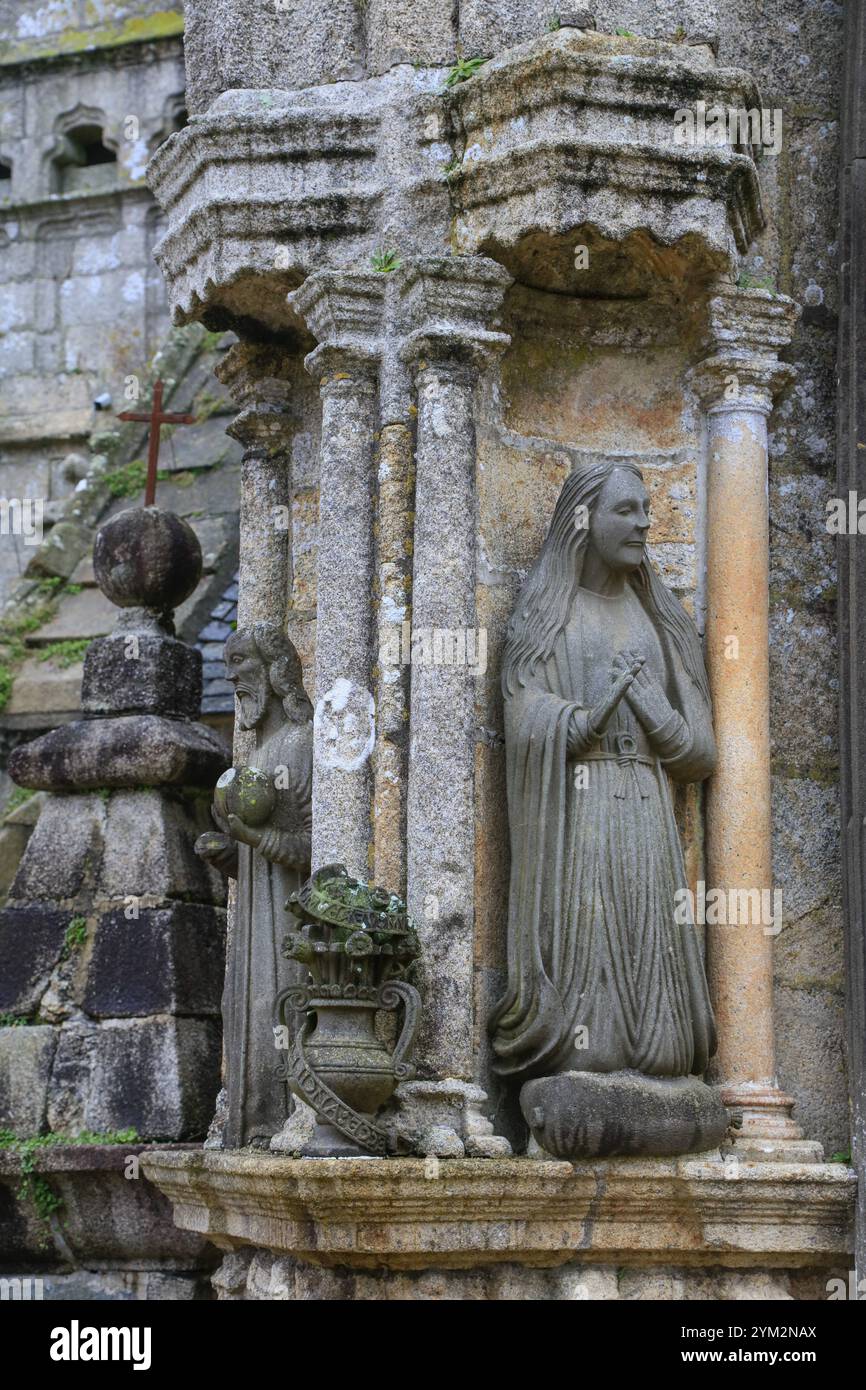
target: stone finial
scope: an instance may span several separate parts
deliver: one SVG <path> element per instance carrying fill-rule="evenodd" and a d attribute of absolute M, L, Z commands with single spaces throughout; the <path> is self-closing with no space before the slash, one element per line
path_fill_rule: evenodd
<path fill-rule="evenodd" d="M 153 507 L 124 509 L 98 530 L 93 549 L 94 572 L 101 591 L 119 608 L 142 608 L 161 617 L 172 612 L 196 589 L 202 574 L 202 554 L 197 536 L 187 522 L 173 513 Z"/>
<path fill-rule="evenodd" d="M 201 653 L 174 637 L 173 609 L 193 592 L 201 578 L 202 554 L 195 531 L 178 516 L 155 507 L 126 509 L 101 526 L 94 544 L 94 571 L 103 593 L 122 610 L 112 633 L 92 642 L 85 656 L 82 689 L 83 721 L 65 725 L 15 750 L 9 762 L 10 775 L 21 785 L 48 791 L 81 791 L 94 788 L 168 784 L 211 786 L 226 765 L 228 755 L 218 736 L 197 722 L 201 703 Z"/>

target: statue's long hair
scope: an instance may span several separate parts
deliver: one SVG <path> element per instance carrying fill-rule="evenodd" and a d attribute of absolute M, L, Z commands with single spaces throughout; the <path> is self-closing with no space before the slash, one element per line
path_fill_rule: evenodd
<path fill-rule="evenodd" d="M 521 688 L 537 683 L 537 671 L 551 657 L 556 641 L 569 620 L 571 606 L 580 583 L 593 512 L 605 483 L 615 469 L 625 469 L 643 481 L 639 467 L 627 460 L 614 460 L 572 473 L 563 486 L 539 557 L 523 584 L 506 635 L 502 671 L 503 695 L 511 697 Z M 677 600 L 667 589 L 645 555 L 641 565 L 627 577 L 657 630 L 671 644 L 709 708 L 711 699 L 699 636 L 693 622 Z M 590 526 L 575 524 L 589 515 Z"/>
<path fill-rule="evenodd" d="M 255 622 L 250 629 L 253 640 L 268 669 L 268 675 L 272 688 L 282 700 L 286 713 L 300 722 L 304 722 L 312 717 L 312 706 L 303 687 L 301 662 L 296 649 L 286 634 L 275 623 Z"/>

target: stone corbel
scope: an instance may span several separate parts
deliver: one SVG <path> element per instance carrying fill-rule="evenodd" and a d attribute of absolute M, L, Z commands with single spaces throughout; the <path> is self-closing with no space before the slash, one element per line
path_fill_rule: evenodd
<path fill-rule="evenodd" d="M 713 700 L 718 752 L 717 769 L 709 784 L 707 806 L 707 890 L 722 889 L 729 904 L 733 893 L 763 896 L 761 912 L 754 912 L 756 897 L 738 897 L 737 925 L 707 925 L 708 975 L 720 1037 L 713 1073 L 732 1116 L 733 1152 L 751 1161 L 821 1162 L 821 1146 L 805 1140 L 791 1113 L 793 1102 L 778 1086 L 775 1072 L 772 941 L 779 924 L 765 920 L 764 904 L 773 902 L 769 704 L 767 424 L 775 395 L 792 381 L 795 372 L 776 355 L 789 343 L 799 309 L 790 299 L 761 290 L 740 290 L 726 285 L 711 299 L 709 311 L 712 354 L 694 370 L 693 385 L 707 413 L 707 664 Z"/>

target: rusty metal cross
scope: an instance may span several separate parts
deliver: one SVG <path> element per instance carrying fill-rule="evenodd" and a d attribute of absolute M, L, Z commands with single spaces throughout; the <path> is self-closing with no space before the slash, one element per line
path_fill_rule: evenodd
<path fill-rule="evenodd" d="M 155 496 L 160 438 L 160 429 L 163 424 L 191 424 L 196 422 L 194 415 L 162 412 L 163 384 L 161 379 L 154 384 L 152 407 L 149 413 L 127 411 L 118 413 L 117 419 L 127 421 L 150 422 L 147 473 L 144 506 L 154 505 Z"/>

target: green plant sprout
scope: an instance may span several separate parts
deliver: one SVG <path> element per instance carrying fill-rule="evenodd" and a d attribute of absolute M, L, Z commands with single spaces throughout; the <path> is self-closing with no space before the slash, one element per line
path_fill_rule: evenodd
<path fill-rule="evenodd" d="M 488 59 L 479 57 L 465 59 L 460 57 L 455 64 L 449 71 L 444 84 L 446 89 L 452 88 L 461 82 L 468 80 L 475 75 Z"/>
<path fill-rule="evenodd" d="M 380 273 L 390 273 L 400 268 L 402 262 L 396 250 L 378 248 L 371 257 L 371 263 L 374 270 Z"/>

